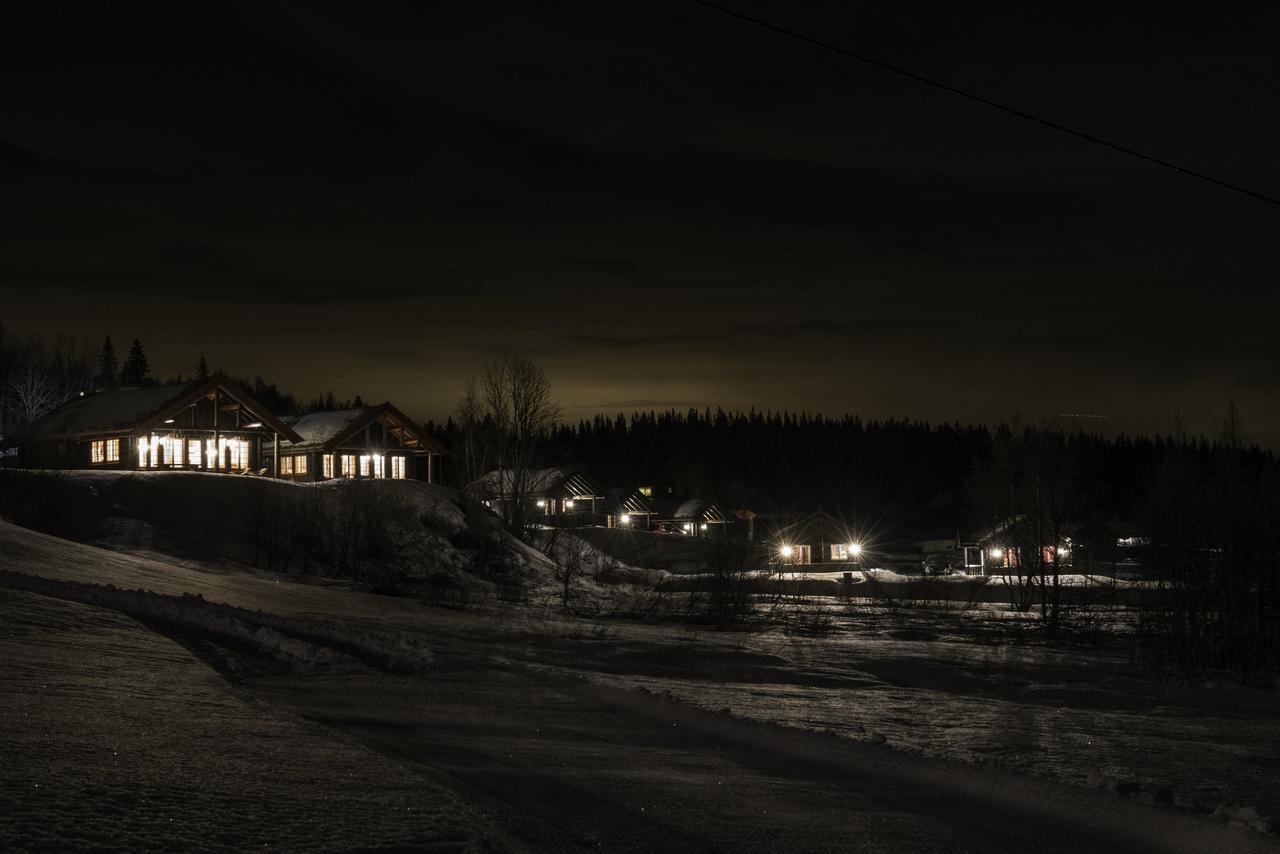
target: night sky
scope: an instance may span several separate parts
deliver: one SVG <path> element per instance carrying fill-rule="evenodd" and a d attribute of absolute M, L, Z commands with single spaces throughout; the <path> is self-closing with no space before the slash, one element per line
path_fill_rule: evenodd
<path fill-rule="evenodd" d="M 523 351 L 547 368 L 567 416 L 666 407 L 782 408 L 967 422 L 1091 413 L 1090 429 L 1162 432 L 1178 409 L 1191 429 L 1212 431 L 1230 399 L 1238 402 L 1255 439 L 1280 444 L 1280 210 L 855 63 L 682 1 L 638 3 L 418 4 L 390 13 L 362 3 L 323 12 L 309 4 L 180 4 L 150 12 L 40 4 L 4 9 L 0 34 L 0 320 L 13 331 L 114 338 L 121 353 L 139 336 L 158 375 L 191 374 L 199 356 L 235 375 L 261 375 L 306 398 L 324 391 L 394 402 L 421 419 L 446 416 L 468 375 L 497 347 Z M 725 2 L 948 83 L 1272 195 L 1280 195 L 1280 90 L 1274 13 L 1193 14 L 1023 10 L 1015 14 L 883 4 Z"/>

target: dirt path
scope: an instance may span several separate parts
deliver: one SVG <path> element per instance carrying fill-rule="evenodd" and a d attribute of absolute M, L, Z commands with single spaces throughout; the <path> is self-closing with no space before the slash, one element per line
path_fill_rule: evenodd
<path fill-rule="evenodd" d="M 475 662 L 426 675 L 392 676 L 370 672 L 254 678 L 246 687 L 253 695 L 354 737 L 483 806 L 503 835 L 532 850 L 566 850 L 744 852 L 800 851 L 919 852 L 1008 851 L 1079 852 L 1249 850 L 1272 850 L 1241 832 L 1135 806 L 1101 794 L 1026 780 L 1020 777 L 908 756 L 891 749 L 704 712 L 646 693 L 603 687 L 563 672 L 484 667 Z"/>

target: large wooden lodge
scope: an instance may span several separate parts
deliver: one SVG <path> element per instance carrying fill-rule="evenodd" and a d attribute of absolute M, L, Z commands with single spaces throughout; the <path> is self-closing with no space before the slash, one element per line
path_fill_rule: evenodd
<path fill-rule="evenodd" d="M 0 449 L 9 451 L 23 467 L 75 469 L 186 470 L 264 475 L 299 480 L 339 478 L 434 479 L 443 446 L 389 403 L 336 412 L 323 412 L 281 419 L 226 377 L 216 376 L 206 380 L 173 385 L 104 390 L 75 397 L 0 442 Z"/>

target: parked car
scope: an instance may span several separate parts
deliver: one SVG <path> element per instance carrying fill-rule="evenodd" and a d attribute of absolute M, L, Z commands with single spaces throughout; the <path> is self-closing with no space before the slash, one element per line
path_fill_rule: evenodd
<path fill-rule="evenodd" d="M 921 562 L 922 574 L 926 576 L 945 576 L 959 574 L 963 574 L 963 568 L 957 565 L 956 558 L 948 554 L 935 554 L 927 557 Z"/>

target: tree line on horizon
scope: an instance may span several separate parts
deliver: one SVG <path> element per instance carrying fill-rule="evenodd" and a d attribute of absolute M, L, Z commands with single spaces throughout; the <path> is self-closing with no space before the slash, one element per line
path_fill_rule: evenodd
<path fill-rule="evenodd" d="M 853 522 L 883 526 L 930 525 L 931 518 L 977 521 L 981 513 L 971 506 L 974 476 L 999 448 L 1020 445 L 1059 448 L 1090 506 L 1117 518 L 1133 515 L 1163 461 L 1176 455 L 1212 461 L 1220 440 L 1185 436 L 1102 436 L 1051 424 L 960 425 L 900 419 L 862 419 L 853 415 L 829 417 L 804 413 L 691 409 L 639 412 L 561 423 L 549 432 L 541 459 L 544 464 L 579 469 L 603 488 L 652 486 L 655 495 L 706 497 L 755 512 L 794 514 L 822 509 Z M 459 420 L 452 416 L 441 425 L 428 421 L 424 426 L 452 448 L 465 441 Z M 445 464 L 450 483 L 462 487 L 472 475 L 453 459 Z M 1257 466 L 1274 458 L 1272 453 L 1252 446 L 1247 453 Z"/>
<path fill-rule="evenodd" d="M 0 322 L 0 436 L 18 429 L 80 394 L 109 389 L 179 384 L 193 380 L 202 381 L 223 371 L 211 371 L 204 355 L 194 360 L 192 374 L 185 376 L 180 373 L 164 379 L 154 377 L 142 340 L 135 337 L 122 362 L 109 333 L 96 350 L 83 339 L 67 335 L 57 335 L 50 339 L 37 335 L 22 336 L 7 329 Z M 359 394 L 343 399 L 328 391 L 310 400 L 301 399 L 259 376 L 249 377 L 228 376 L 229 380 L 238 385 L 278 415 L 294 415 L 364 406 Z"/>

